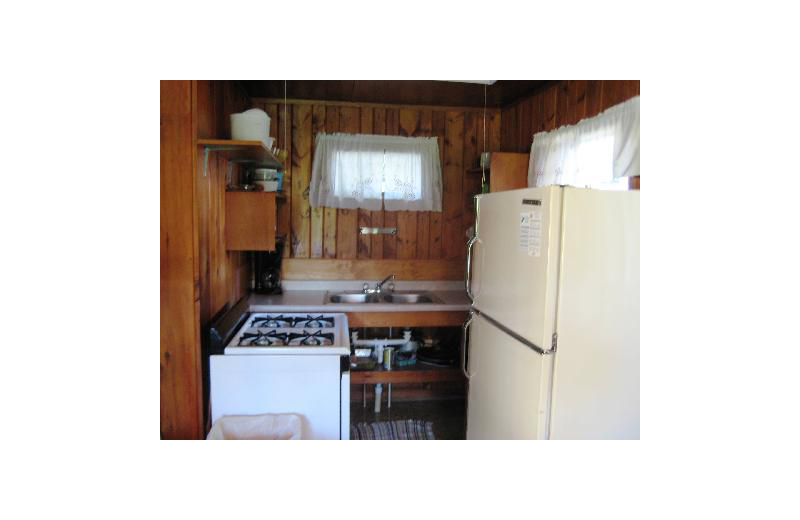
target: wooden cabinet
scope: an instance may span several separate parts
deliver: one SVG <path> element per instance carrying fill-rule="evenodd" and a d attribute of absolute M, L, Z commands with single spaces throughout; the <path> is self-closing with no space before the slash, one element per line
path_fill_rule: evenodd
<path fill-rule="evenodd" d="M 528 186 L 527 178 L 528 174 L 529 154 L 525 153 L 501 153 L 497 152 L 491 154 L 490 166 L 489 191 L 494 192 L 505 191 L 524 188 Z"/>
<path fill-rule="evenodd" d="M 277 194 L 273 192 L 244 192 L 230 191 L 226 193 L 225 208 L 225 231 L 226 251 L 274 251 L 277 221 L 276 204 Z"/>
<path fill-rule="evenodd" d="M 525 153 L 492 152 L 490 156 L 490 164 L 486 171 L 488 177 L 489 189 L 490 192 L 495 192 L 526 188 L 528 172 L 529 154 Z M 467 171 L 470 174 L 481 175 L 483 169 L 479 168 L 473 168 Z"/>
<path fill-rule="evenodd" d="M 225 209 L 225 238 L 227 251 L 274 251 L 277 225 L 277 203 L 283 199 L 283 195 L 275 192 L 226 192 Z M 283 169 L 283 165 L 261 141 L 244 141 L 217 139 L 198 139 L 197 143 L 203 150 L 203 173 L 205 177 L 209 153 L 218 154 L 231 162 L 249 164 L 253 166 Z"/>

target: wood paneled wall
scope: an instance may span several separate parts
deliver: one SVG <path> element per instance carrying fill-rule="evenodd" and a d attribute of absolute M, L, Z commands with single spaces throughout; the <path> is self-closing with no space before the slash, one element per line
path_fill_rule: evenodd
<path fill-rule="evenodd" d="M 610 107 L 640 94 L 640 80 L 566 80 L 560 81 L 529 97 L 521 100 L 502 110 L 502 127 L 501 134 L 502 150 L 512 152 L 530 152 L 533 135 L 538 132 L 551 130 L 567 124 L 574 124 L 584 118 L 593 116 Z"/>
<path fill-rule="evenodd" d="M 298 259 L 389 260 L 430 259 L 452 260 L 464 258 L 466 249 L 466 230 L 475 222 L 472 196 L 480 191 L 480 179 L 476 176 L 465 176 L 465 169 L 474 164 L 483 149 L 483 110 L 470 108 L 447 108 L 324 102 L 313 101 L 254 99 L 254 105 L 267 111 L 271 119 L 270 133 L 282 149 L 287 149 L 291 158 L 285 172 L 283 184 L 288 200 L 279 210 L 278 232 L 288 238 L 285 256 Z M 443 212 L 372 211 L 309 207 L 308 193 L 316 133 L 323 132 L 365 133 L 366 134 L 438 137 L 443 175 Z M 486 151 L 500 150 L 501 113 L 498 109 L 487 110 L 486 129 Z M 397 227 L 397 235 L 359 235 L 359 226 Z"/>
<path fill-rule="evenodd" d="M 204 176 L 202 148 L 197 150 L 196 191 L 198 234 L 200 316 L 201 331 L 205 329 L 210 319 L 227 303 L 233 305 L 248 292 L 251 275 L 249 254 L 243 252 L 227 252 L 225 246 L 225 192 L 229 175 L 232 182 L 238 182 L 239 165 L 230 164 L 218 154 L 210 153 Z M 250 107 L 250 100 L 234 81 L 197 81 L 197 137 L 230 139 L 230 114 L 243 111 Z"/>
<path fill-rule="evenodd" d="M 160 426 L 161 437 L 167 439 L 194 439 L 203 437 L 203 428 L 201 366 L 198 323 L 199 307 L 196 297 L 197 249 L 193 152 L 196 119 L 193 112 L 193 81 L 161 81 L 160 88 Z"/>

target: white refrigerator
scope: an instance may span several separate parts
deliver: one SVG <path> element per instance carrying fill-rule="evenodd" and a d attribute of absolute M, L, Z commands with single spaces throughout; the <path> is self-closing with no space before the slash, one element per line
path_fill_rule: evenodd
<path fill-rule="evenodd" d="M 476 236 L 470 241 L 467 263 L 467 290 L 473 302 L 469 320 L 465 323 L 464 372 L 468 378 L 467 439 L 639 439 L 639 191 L 605 191 L 554 186 L 494 193 L 477 196 Z"/>

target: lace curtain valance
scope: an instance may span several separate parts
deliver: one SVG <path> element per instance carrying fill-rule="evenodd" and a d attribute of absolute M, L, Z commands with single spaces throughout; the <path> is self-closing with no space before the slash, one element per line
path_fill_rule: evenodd
<path fill-rule="evenodd" d="M 436 138 L 388 136 L 360 134 L 331 134 L 319 133 L 316 138 L 309 198 L 312 207 L 329 207 L 351 209 L 360 208 L 376 211 L 381 209 L 382 201 L 386 210 L 441 211 L 442 186 L 438 144 Z"/>
<path fill-rule="evenodd" d="M 639 158 L 640 140 L 639 95 L 620 104 L 613 106 L 596 116 L 582 120 L 576 124 L 561 127 L 552 131 L 534 134 L 529 165 L 528 186 L 540 186 L 556 184 L 586 187 L 609 185 L 620 178 L 640 175 Z"/>

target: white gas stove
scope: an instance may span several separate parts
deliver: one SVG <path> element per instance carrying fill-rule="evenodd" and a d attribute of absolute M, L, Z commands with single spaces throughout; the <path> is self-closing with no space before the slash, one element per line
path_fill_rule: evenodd
<path fill-rule="evenodd" d="M 249 317 L 244 325 L 224 349 L 225 354 L 279 354 L 350 355 L 350 350 L 346 314 L 296 314 L 254 313 Z"/>
<path fill-rule="evenodd" d="M 303 438 L 316 439 L 349 439 L 349 376 L 350 344 L 346 314 L 318 313 L 254 313 L 249 315 L 242 326 L 224 348 L 224 355 L 210 355 L 211 403 L 212 422 L 226 415 L 254 415 L 266 413 L 292 413 L 302 416 Z"/>

